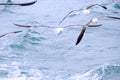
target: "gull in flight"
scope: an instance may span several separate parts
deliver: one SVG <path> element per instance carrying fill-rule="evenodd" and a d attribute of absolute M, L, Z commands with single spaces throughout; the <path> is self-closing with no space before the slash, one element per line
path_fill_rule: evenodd
<path fill-rule="evenodd" d="M 99 19 L 105 18 L 109 18 L 116 19 L 120 20 L 120 17 L 110 16 L 98 16 L 98 17 L 90 19 L 87 23 L 83 25 L 79 24 L 75 24 L 62 27 L 55 27 L 43 25 L 39 25 L 35 26 L 28 25 L 14 24 L 15 25 L 21 27 L 31 28 L 32 27 L 39 28 L 43 27 L 44 28 L 49 28 L 53 30 L 55 30 L 56 34 L 58 35 L 62 33 L 64 29 L 74 27 L 81 27 L 82 25 L 82 29 L 81 32 L 80 32 L 78 37 L 77 38 L 76 45 L 78 45 L 82 39 L 86 30 L 87 27 L 98 27 L 103 25 L 101 24 L 90 24 L 93 23 L 97 23 Z M 0 38 L 1 38 L 9 34 L 13 33 L 16 34 L 14 33 L 18 33 L 22 32 L 22 30 L 20 31 L 16 31 L 7 33 L 0 36 Z"/>
<path fill-rule="evenodd" d="M 101 24 L 97 24 L 93 25 L 89 24 L 93 21 L 91 19 L 87 24 L 83 25 L 79 24 L 75 24 L 62 27 L 54 27 L 42 25 L 36 26 L 25 25 L 15 24 L 14 25 L 21 27 L 32 28 L 30 27 L 40 28 L 41 27 L 53 29 L 56 33 L 58 35 L 60 35 L 63 31 L 64 29 L 72 27 L 79 27 L 83 26 L 83 28 L 77 40 L 76 45 L 80 42 L 83 36 L 86 29 L 86 27 L 98 27 L 103 25 Z"/>
<path fill-rule="evenodd" d="M 98 16 L 100 17 L 93 18 L 89 20 L 89 22 L 84 25 L 83 26 L 83 27 L 77 39 L 76 44 L 77 46 L 79 44 L 82 39 L 83 36 L 85 32 L 87 27 L 90 27 L 89 25 L 91 24 L 89 23 L 97 23 L 99 19 L 105 18 L 109 18 L 116 19 L 120 20 L 120 17 L 110 16 Z M 101 26 L 103 25 L 99 25 L 95 26 L 91 26 L 92 27 L 96 27 Z"/>
<path fill-rule="evenodd" d="M 85 14 L 90 14 L 90 9 L 95 6 L 99 6 L 103 8 L 103 9 L 107 9 L 107 7 L 99 4 L 93 4 L 85 8 L 82 12 Z M 79 10 L 73 10 L 71 11 L 65 16 L 63 18 L 59 23 L 60 24 L 70 15 L 73 13 L 77 15 L 80 15 L 81 11 Z"/>
<path fill-rule="evenodd" d="M 15 24 L 14 25 L 21 27 L 31 28 L 32 27 L 39 28 L 43 27 L 44 28 L 49 28 L 53 30 L 57 35 L 60 35 L 63 31 L 64 29 L 74 27 L 79 27 L 84 25 L 79 24 L 75 24 L 62 27 L 55 27 L 43 25 L 34 26 L 28 25 Z M 101 26 L 101 24 L 96 24 L 98 25 L 88 25 L 88 27 L 92 27 Z"/>

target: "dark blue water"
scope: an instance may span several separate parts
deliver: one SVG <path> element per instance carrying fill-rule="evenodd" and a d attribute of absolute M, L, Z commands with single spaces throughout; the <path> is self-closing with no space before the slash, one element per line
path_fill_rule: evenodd
<path fill-rule="evenodd" d="M 23 32 L 15 34 L 9 34 L 1 38 L 0 39 L 0 80 L 120 80 L 120 41 L 120 20 L 110 19 L 102 19 L 97 22 L 103 24 L 102 26 L 95 28 L 87 28 L 86 32 L 81 42 L 76 47 L 75 44 L 76 40 L 82 28 L 83 27 L 76 27 L 65 29 L 62 34 L 58 36 L 52 29 L 46 28 L 23 28 L 15 26 L 14 23 L 30 25 L 46 25 L 56 27 L 63 27 L 67 25 L 74 24 L 84 24 L 88 22 L 88 20 L 97 16 L 104 16 L 108 15 L 115 16 L 120 16 L 120 0 L 100 0 L 98 1 L 94 0 L 90 1 L 86 0 L 60 0 L 62 1 L 54 0 L 39 0 L 35 5 L 25 7 L 15 6 L 0 6 L 0 30 L 1 28 L 0 34 L 2 34 L 19 30 L 23 30 Z M 58 25 L 60 21 L 69 11 L 77 9 L 83 10 L 87 6 L 91 4 L 95 4 L 96 3 L 101 4 L 107 6 L 108 9 L 106 10 L 96 6 L 96 7 L 92 8 L 90 14 L 88 15 L 81 13 L 81 15 L 77 15 L 73 14 L 73 15 L 68 17 L 62 24 Z M 20 0 L 14 1 L 12 2 L 24 2 Z M 6 1 L 0 1 L 1 3 Z"/>

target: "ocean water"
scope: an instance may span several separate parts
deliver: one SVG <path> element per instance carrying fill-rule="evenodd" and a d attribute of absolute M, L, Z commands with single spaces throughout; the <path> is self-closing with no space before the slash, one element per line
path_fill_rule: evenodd
<path fill-rule="evenodd" d="M 0 38 L 0 80 L 120 80 L 120 24 L 120 20 L 110 19 L 102 19 L 98 21 L 103 26 L 92 28 L 88 28 L 81 42 L 76 47 L 75 43 L 80 32 L 83 27 L 74 27 L 65 29 L 61 35 L 57 35 L 54 31 L 48 28 L 24 28 L 15 26 L 14 23 L 20 24 L 33 25 L 46 25 L 56 27 L 62 27 L 73 24 L 84 24 L 88 22 L 88 20 L 97 16 L 108 16 L 106 15 L 115 16 L 120 16 L 120 1 L 118 0 L 70 0 L 59 0 L 61 1 L 55 0 L 39 0 L 33 5 L 24 7 L 20 6 L 0 6 L 0 35 L 11 32 L 16 31 L 22 30 L 22 32 L 16 34 L 12 33 Z M 78 15 L 72 15 L 67 18 L 63 23 L 59 25 L 60 20 L 66 15 L 69 11 L 79 9 L 81 10 L 88 6 L 92 4 L 100 4 L 104 5 L 109 9 L 105 10 L 97 6 L 91 9 L 91 11 L 89 15 L 82 14 Z M 13 0 L 13 2 L 24 2 L 23 0 Z M 1 0 L 0 3 L 5 2 L 5 0 Z M 27 0 L 26 2 L 32 0 Z"/>

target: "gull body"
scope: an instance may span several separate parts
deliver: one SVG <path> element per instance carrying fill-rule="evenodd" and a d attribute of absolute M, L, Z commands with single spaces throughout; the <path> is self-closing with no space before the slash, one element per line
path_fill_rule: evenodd
<path fill-rule="evenodd" d="M 60 27 L 56 28 L 54 30 L 57 35 L 59 35 L 63 32 L 64 28 Z"/>
<path fill-rule="evenodd" d="M 45 28 L 49 28 L 53 30 L 55 30 L 56 34 L 58 35 L 62 33 L 64 29 L 74 27 L 79 27 L 80 26 L 81 27 L 82 25 L 82 29 L 77 39 L 76 44 L 77 46 L 79 44 L 82 39 L 87 28 L 88 27 L 98 27 L 103 25 L 101 24 L 94 24 L 94 25 L 90 23 L 95 23 L 99 20 L 97 19 L 110 18 L 120 20 L 120 17 L 112 16 L 98 16 L 98 17 L 90 19 L 87 23 L 83 25 L 79 24 L 75 24 L 62 27 L 53 27 L 44 25 L 30 26 L 32 25 L 27 25 L 13 24 L 20 27 L 32 28 L 30 27 L 40 28 L 41 27 Z M 15 32 L 11 32 L 1 35 L 0 38 L 1 38 L 9 34 L 14 33 L 14 34 L 22 32 L 23 31 L 13 31 Z"/>
<path fill-rule="evenodd" d="M 90 9 L 95 6 L 98 6 L 104 8 L 102 9 L 107 9 L 107 7 L 99 4 L 93 4 L 89 6 L 82 10 L 82 13 L 87 15 L 90 14 Z M 60 25 L 70 14 L 74 13 L 72 14 L 80 15 L 81 10 L 73 10 L 71 11 L 65 16 L 63 18 L 59 23 Z"/>
<path fill-rule="evenodd" d="M 93 18 L 92 21 L 93 23 L 97 23 L 98 21 L 98 19 L 97 18 Z"/>
<path fill-rule="evenodd" d="M 87 15 L 90 14 L 90 9 L 84 9 L 82 12 Z"/>

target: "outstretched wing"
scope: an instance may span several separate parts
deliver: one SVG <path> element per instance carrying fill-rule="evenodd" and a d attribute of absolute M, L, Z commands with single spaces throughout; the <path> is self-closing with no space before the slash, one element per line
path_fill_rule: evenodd
<path fill-rule="evenodd" d="M 86 30 L 87 25 L 89 27 L 97 27 L 102 26 L 102 24 L 94 25 L 90 25 L 90 24 L 92 21 L 92 19 L 90 20 L 84 25 L 83 26 L 82 30 L 79 35 L 76 42 L 76 45 L 78 45 L 82 39 L 84 34 Z"/>
<path fill-rule="evenodd" d="M 102 7 L 103 9 L 107 9 L 107 7 L 99 4 L 93 4 L 85 8 L 88 9 L 89 9 L 97 5 L 98 6 Z"/>
<path fill-rule="evenodd" d="M 116 19 L 120 20 L 120 17 L 112 16 L 105 16 L 109 18 Z"/>
<path fill-rule="evenodd" d="M 1 35 L 0 34 L 0 38 L 1 38 L 9 34 L 13 33 L 17 34 L 15 33 L 19 33 L 23 31 L 13 31 L 15 32 L 11 32 Z"/>
<path fill-rule="evenodd" d="M 35 4 L 37 1 L 38 0 L 35 0 L 35 1 L 23 3 L 0 3 L 0 5 L 14 5 L 23 6 L 27 6 Z"/>
<path fill-rule="evenodd" d="M 36 1 L 26 3 L 18 4 L 20 6 L 27 6 L 35 4 L 37 1 L 38 0 L 34 0 Z"/>
<path fill-rule="evenodd" d="M 82 39 L 84 34 L 86 30 L 86 28 L 87 27 L 83 26 L 82 30 L 79 35 L 77 39 L 76 45 L 78 45 Z"/>
<path fill-rule="evenodd" d="M 24 27 L 29 28 L 33 26 L 28 25 L 24 25 L 18 24 L 13 24 L 20 27 Z"/>
<path fill-rule="evenodd" d="M 72 13 L 75 11 L 76 11 L 78 10 L 73 10 L 71 11 L 65 16 L 63 18 L 59 23 L 60 24 Z"/>
<path fill-rule="evenodd" d="M 102 24 L 99 24 L 95 25 L 88 25 L 88 27 L 97 27 L 102 26 Z"/>
<path fill-rule="evenodd" d="M 17 24 L 13 24 L 20 27 L 24 27 L 28 28 L 35 27 L 37 28 L 42 27 L 50 28 L 54 29 L 55 27 L 48 26 L 44 25 L 39 25 L 35 26 L 29 25 L 25 25 Z"/>

